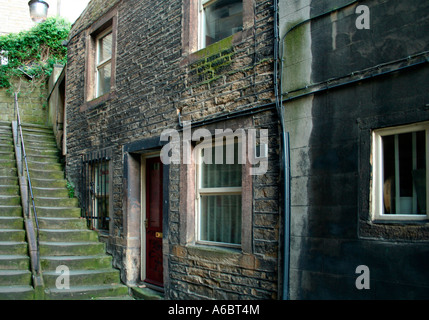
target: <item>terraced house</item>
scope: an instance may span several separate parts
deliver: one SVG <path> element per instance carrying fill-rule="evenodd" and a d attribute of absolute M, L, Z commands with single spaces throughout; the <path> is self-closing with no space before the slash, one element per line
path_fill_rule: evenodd
<path fill-rule="evenodd" d="M 279 191 L 278 118 L 275 106 L 274 83 L 274 26 L 273 1 L 91 1 L 86 10 L 72 28 L 69 40 L 66 79 L 67 148 L 66 165 L 67 176 L 76 186 L 76 191 L 81 202 L 83 215 L 88 217 L 112 256 L 114 266 L 121 270 L 121 279 L 128 285 L 143 284 L 170 299 L 200 298 L 219 299 L 274 299 L 279 297 Z M 230 150 L 235 150 L 231 163 L 221 157 L 216 163 L 214 158 L 223 152 L 224 158 Z M 212 164 L 198 161 L 213 155 Z M 209 148 L 220 141 L 216 148 Z"/>

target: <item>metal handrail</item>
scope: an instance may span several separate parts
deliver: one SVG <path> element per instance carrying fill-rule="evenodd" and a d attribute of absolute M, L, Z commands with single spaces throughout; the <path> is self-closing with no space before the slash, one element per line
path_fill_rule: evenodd
<path fill-rule="evenodd" d="M 15 143 L 21 142 L 21 152 L 20 157 L 24 160 L 27 179 L 28 190 L 30 191 L 30 196 L 32 198 L 27 200 L 30 201 L 31 200 L 36 226 L 36 238 L 37 262 L 34 268 L 36 274 L 39 274 L 40 272 L 39 266 L 40 262 L 39 236 L 39 225 L 36 207 L 35 206 L 34 196 L 32 186 L 28 165 L 24 142 L 20 115 L 18 101 L 17 93 L 15 93 L 14 96 L 15 107 L 17 120 L 17 124 L 19 129 L 19 136 L 16 137 L 20 139 Z M 26 212 L 27 218 L 31 219 L 30 213 L 30 209 L 28 206 L 28 211 Z M 20 171 L 22 177 L 24 168 L 21 165 Z"/>

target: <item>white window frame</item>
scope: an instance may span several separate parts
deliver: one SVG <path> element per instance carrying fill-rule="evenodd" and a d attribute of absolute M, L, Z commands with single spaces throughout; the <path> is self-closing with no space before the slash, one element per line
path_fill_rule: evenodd
<path fill-rule="evenodd" d="M 112 27 L 110 27 L 98 35 L 97 36 L 95 40 L 96 44 L 95 61 L 96 61 L 95 66 L 95 94 L 96 92 L 95 98 L 97 98 L 101 96 L 100 92 L 99 91 L 99 69 L 104 67 L 109 64 L 110 64 L 111 68 L 111 73 L 113 72 L 112 67 L 113 45 L 113 32 Z M 112 53 L 109 58 L 106 59 L 102 61 L 99 61 L 100 44 L 100 40 L 109 34 L 112 34 L 112 48 L 111 46 Z M 103 93 L 107 95 L 108 92 Z M 111 87 L 110 83 L 108 87 Z"/>
<path fill-rule="evenodd" d="M 387 128 L 373 130 L 372 135 L 372 181 L 371 204 L 372 219 L 376 221 L 423 221 L 429 219 L 429 210 L 426 209 L 426 215 L 420 214 L 384 214 L 384 199 L 383 195 L 384 175 L 383 165 L 384 161 L 383 156 L 383 146 L 382 137 L 391 135 L 421 131 L 425 131 L 426 155 L 426 208 L 428 207 L 429 193 L 429 121 L 425 122 Z"/>
<path fill-rule="evenodd" d="M 199 0 L 199 12 L 198 17 L 199 15 L 198 34 L 198 51 L 207 47 L 205 35 L 206 17 L 204 13 L 204 9 L 219 0 Z M 243 3 L 243 12 L 244 10 L 244 1 Z"/>
<path fill-rule="evenodd" d="M 241 202 L 243 199 L 242 189 L 243 183 L 243 176 L 241 178 L 241 187 L 228 187 L 206 188 L 201 188 L 202 182 L 202 175 L 201 173 L 203 160 L 202 155 L 202 144 L 196 146 L 197 150 L 196 175 L 196 197 L 195 201 L 196 221 L 195 228 L 196 226 L 196 242 L 197 244 L 238 248 L 242 248 L 243 236 L 243 232 L 241 232 L 241 238 L 239 244 L 201 240 L 201 230 L 200 226 L 201 222 L 201 195 L 241 195 Z M 226 139 L 223 145 L 233 144 L 235 139 Z M 240 212 L 241 218 L 241 222 L 243 225 L 243 207 Z M 242 142 L 240 138 L 238 138 L 239 148 Z M 214 138 L 212 147 L 215 147 Z M 213 163 L 216 159 L 212 159 Z M 205 146 L 207 144 L 204 142 Z"/>
<path fill-rule="evenodd" d="M 198 49 L 202 49 L 206 47 L 205 36 L 205 29 L 206 21 L 204 12 L 204 8 L 209 5 L 215 2 L 217 0 L 199 0 L 199 15 L 198 40 Z"/>

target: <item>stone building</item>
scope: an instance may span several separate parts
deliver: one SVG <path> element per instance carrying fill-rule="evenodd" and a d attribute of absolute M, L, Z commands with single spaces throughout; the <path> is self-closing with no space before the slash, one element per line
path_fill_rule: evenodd
<path fill-rule="evenodd" d="M 163 292 L 166 299 L 212 298 L 217 299 L 278 299 L 282 280 L 279 276 L 281 220 L 279 213 L 279 122 L 275 105 L 274 82 L 274 27 L 273 0 L 215 1 L 178 1 L 93 0 L 72 28 L 68 45 L 68 64 L 66 70 L 66 91 L 67 145 L 66 168 L 68 179 L 75 184 L 83 213 L 97 230 L 114 258 L 114 265 L 120 269 L 123 282 L 129 285 L 142 284 Z M 201 164 L 197 160 L 211 156 L 213 160 Z M 227 163 L 231 150 L 235 150 L 232 164 Z"/>
<path fill-rule="evenodd" d="M 426 31 L 429 26 L 429 6 L 427 2 L 405 1 L 334 1 L 304 1 L 280 1 L 280 53 L 282 60 L 282 96 L 285 126 L 290 136 L 291 186 L 290 281 L 290 299 L 427 299 L 429 295 L 429 277 L 427 271 L 429 260 L 429 231 L 427 206 L 428 194 L 428 119 L 429 36 Z"/>

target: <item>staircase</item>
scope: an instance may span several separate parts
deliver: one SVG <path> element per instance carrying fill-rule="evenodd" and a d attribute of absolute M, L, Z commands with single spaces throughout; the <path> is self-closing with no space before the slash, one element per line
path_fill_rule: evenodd
<path fill-rule="evenodd" d="M 34 290 L 32 286 L 32 276 L 30 270 L 30 260 L 28 254 L 28 246 L 26 242 L 24 223 L 22 212 L 20 192 L 14 152 L 11 123 L 0 122 L 0 300 L 13 299 L 34 299 Z"/>
<path fill-rule="evenodd" d="M 23 125 L 22 128 L 29 169 L 33 190 L 40 231 L 40 260 L 45 288 L 45 299 L 129 299 L 128 287 L 120 283 L 119 270 L 112 268 L 112 257 L 106 253 L 105 244 L 98 241 L 98 232 L 87 229 L 86 220 L 81 218 L 77 198 L 69 198 L 59 153 L 54 138 L 52 130 L 46 127 L 35 125 Z M 69 281 L 64 281 L 64 270 L 69 272 Z"/>

